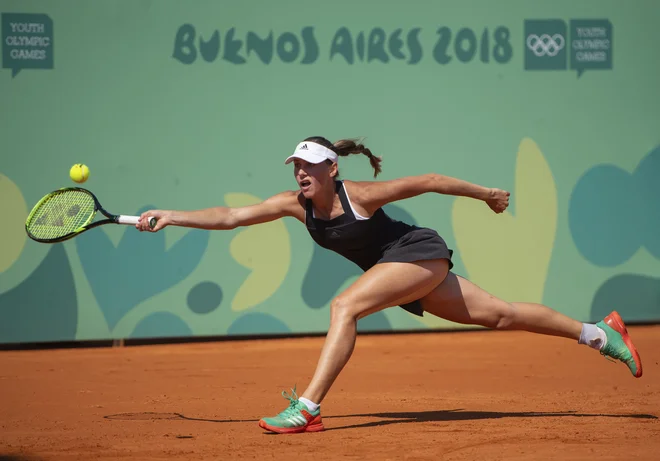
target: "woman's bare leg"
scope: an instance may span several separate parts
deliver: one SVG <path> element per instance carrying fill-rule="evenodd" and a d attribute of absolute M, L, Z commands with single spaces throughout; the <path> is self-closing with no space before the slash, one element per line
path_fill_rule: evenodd
<path fill-rule="evenodd" d="M 469 281 L 450 272 L 443 283 L 421 300 L 424 310 L 429 313 L 448 320 L 464 324 L 474 324 L 502 330 L 520 330 L 572 339 L 598 350 L 605 355 L 624 362 L 634 377 L 642 377 L 642 364 L 638 353 L 631 340 L 623 321 L 617 312 L 613 312 L 597 324 L 582 323 L 541 304 L 516 302 L 508 303 L 488 293 Z"/>
<path fill-rule="evenodd" d="M 356 340 L 357 322 L 360 318 L 388 307 L 400 305 L 422 298 L 440 284 L 448 274 L 448 260 L 441 259 L 408 263 L 386 263 L 376 265 L 363 274 L 354 284 L 332 301 L 330 327 L 313 377 L 308 387 L 301 396 L 317 404 L 321 402 L 352 354 Z"/>

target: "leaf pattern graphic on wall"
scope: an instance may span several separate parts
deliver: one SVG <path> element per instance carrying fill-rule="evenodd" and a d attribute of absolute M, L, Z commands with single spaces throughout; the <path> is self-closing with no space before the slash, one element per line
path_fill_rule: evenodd
<path fill-rule="evenodd" d="M 0 274 L 10 268 L 19 257 L 24 247 L 27 237 L 23 223 L 24 223 L 28 213 L 26 203 L 22 193 L 16 184 L 6 176 L 0 173 L 0 213 L 2 224 L 2 238 L 0 238 Z"/>
<path fill-rule="evenodd" d="M 524 138 L 519 145 L 515 169 L 515 185 L 511 195 L 513 206 L 501 214 L 495 214 L 483 202 L 463 197 L 457 198 L 454 203 L 452 221 L 458 249 L 471 280 L 487 291 L 506 300 L 541 303 L 556 234 L 557 220 L 557 193 L 554 179 L 543 153 L 532 139 Z M 503 261 L 507 263 L 508 271 L 501 270 Z"/>
<path fill-rule="evenodd" d="M 78 313 L 77 295 L 71 266 L 63 245 L 55 244 L 50 246 L 47 255 L 30 275 L 16 287 L 0 295 L 0 337 L 3 342 L 33 342 L 75 340 L 76 336 Z"/>
<path fill-rule="evenodd" d="M 235 311 L 242 311 L 255 306 L 269 298 L 281 285 L 288 272 L 291 261 L 291 246 L 289 233 L 283 221 L 277 220 L 243 228 L 232 240 L 230 244 L 230 253 L 234 260 L 251 271 L 238 290 L 232 301 L 231 308 Z M 253 205 L 261 202 L 261 198 L 245 193 L 229 193 L 224 196 L 228 207 L 240 207 Z"/>
<path fill-rule="evenodd" d="M 209 232 L 204 230 L 191 229 L 167 251 L 164 231 L 153 233 L 142 233 L 128 226 L 116 248 L 106 233 L 101 229 L 96 229 L 86 232 L 75 239 L 79 256 L 87 278 L 99 305 L 111 330 L 131 310 L 145 300 L 172 287 L 186 278 L 198 265 L 207 247 L 209 239 Z M 155 207 L 144 207 L 137 215 Z"/>
<path fill-rule="evenodd" d="M 580 254 L 593 265 L 601 267 L 616 267 L 622 265 L 639 253 L 641 257 L 652 257 L 646 268 L 650 275 L 660 274 L 660 263 L 654 266 L 652 261 L 660 259 L 660 207 L 658 203 L 660 191 L 660 146 L 655 146 L 631 172 L 612 164 L 600 164 L 589 168 L 577 183 L 571 196 L 569 211 L 569 224 L 573 240 Z M 603 282 L 594 295 L 591 308 L 591 319 L 596 320 L 606 316 L 612 309 L 616 309 L 630 321 L 660 321 L 660 279 L 652 276 L 627 272 L 615 275 Z"/>

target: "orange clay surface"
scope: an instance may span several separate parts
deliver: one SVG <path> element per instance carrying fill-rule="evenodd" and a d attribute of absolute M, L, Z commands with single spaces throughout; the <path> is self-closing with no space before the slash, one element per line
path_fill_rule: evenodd
<path fill-rule="evenodd" d="M 259 417 L 275 415 L 289 403 L 279 394 L 297 384 L 302 393 L 314 369 L 324 338 L 312 338 L 59 350 L 0 352 L 0 453 L 45 460 L 166 460 L 303 459 L 442 460 L 658 460 L 660 446 L 660 327 L 629 327 L 629 331 L 643 360 L 644 376 L 636 380 L 623 364 L 609 362 L 595 351 L 569 340 L 520 332 L 470 332 L 366 336 L 359 336 L 355 353 L 322 405 L 326 432 L 288 435 L 267 434 L 256 425 Z"/>

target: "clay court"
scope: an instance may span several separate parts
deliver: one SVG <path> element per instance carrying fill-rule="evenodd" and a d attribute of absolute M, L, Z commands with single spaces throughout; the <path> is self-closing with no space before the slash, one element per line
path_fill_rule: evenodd
<path fill-rule="evenodd" d="M 370 459 L 518 460 L 657 459 L 660 446 L 660 326 L 639 326 L 628 328 L 643 360 L 644 376 L 635 380 L 622 363 L 611 363 L 592 350 L 563 339 L 516 332 L 465 332 L 359 336 L 355 354 L 322 405 L 326 432 L 291 435 L 269 435 L 257 426 L 258 418 L 276 414 L 288 404 L 279 394 L 297 384 L 301 394 L 312 374 L 324 338 L 303 338 L 101 348 L 11 351 L 0 352 L 0 416 L 0 453 L 45 460 L 137 459 L 144 460 L 171 459 Z"/>

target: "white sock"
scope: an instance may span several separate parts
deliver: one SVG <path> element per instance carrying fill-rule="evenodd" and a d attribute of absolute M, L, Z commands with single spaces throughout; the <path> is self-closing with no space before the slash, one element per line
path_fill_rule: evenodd
<path fill-rule="evenodd" d="M 607 342 L 607 337 L 605 332 L 600 328 L 593 324 L 583 323 L 581 332 L 580 337 L 578 343 L 587 345 L 595 349 L 600 350 Z"/>
<path fill-rule="evenodd" d="M 310 400 L 303 397 L 300 397 L 299 400 L 300 401 L 305 404 L 310 411 L 316 411 L 319 406 L 320 405 L 310 401 Z"/>

